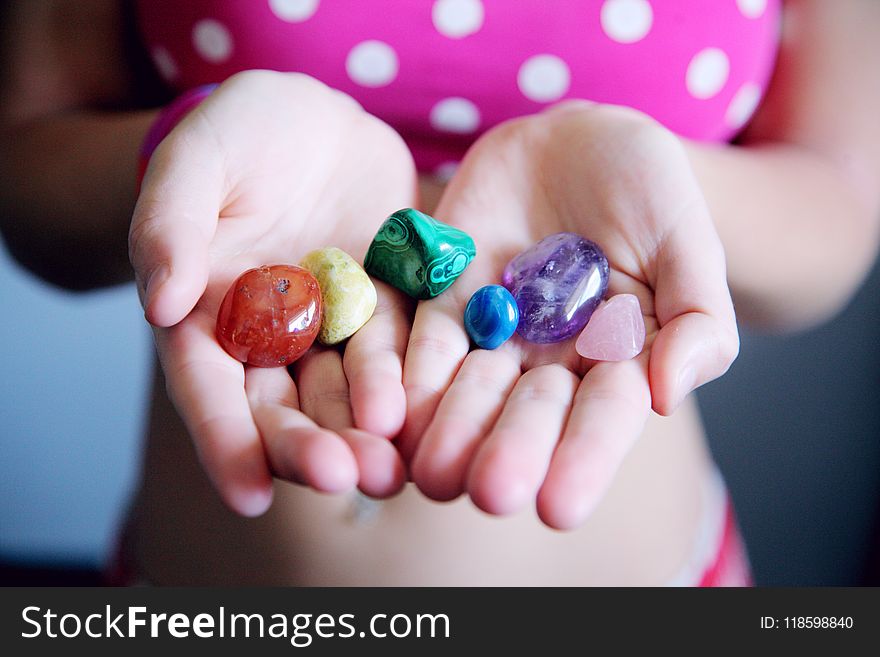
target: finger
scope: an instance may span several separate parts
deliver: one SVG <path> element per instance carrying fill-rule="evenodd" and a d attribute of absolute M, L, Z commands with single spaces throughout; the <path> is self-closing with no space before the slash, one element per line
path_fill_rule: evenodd
<path fill-rule="evenodd" d="M 407 403 L 406 420 L 398 444 L 404 459 L 409 461 L 414 453 L 419 440 L 430 422 L 439 403 L 469 349 L 469 339 L 462 325 L 463 305 L 458 304 L 453 294 L 447 292 L 439 297 L 419 303 L 408 343 L 404 365 L 403 380 Z"/>
<path fill-rule="evenodd" d="M 654 410 L 663 415 L 671 414 L 693 389 L 725 373 L 738 353 L 739 341 L 734 312 L 726 278 L 724 253 L 703 203 L 695 211 L 695 220 L 682 222 L 665 239 L 658 254 L 654 286 L 656 315 L 661 327 L 652 347 L 650 362 L 650 379 Z"/>
<path fill-rule="evenodd" d="M 251 414 L 244 390 L 244 375 L 242 365 L 227 355 L 213 338 L 213 321 L 199 314 L 193 314 L 174 328 L 156 330 L 156 341 L 165 376 L 168 393 L 192 437 L 200 460 L 206 472 L 227 505 L 236 512 L 246 516 L 260 515 L 270 506 L 272 497 L 272 480 L 258 429 Z"/>
<path fill-rule="evenodd" d="M 342 492 L 354 487 L 358 480 L 357 464 L 350 448 L 339 435 L 321 427 L 300 411 L 296 386 L 285 368 L 264 368 L 248 367 L 246 374 L 246 388 L 253 415 L 262 436 L 270 466 L 275 476 L 309 486 L 321 492 Z"/>
<path fill-rule="evenodd" d="M 395 493 L 401 488 L 405 480 L 405 472 L 399 454 L 393 445 L 385 438 L 353 428 L 348 381 L 344 372 L 342 356 L 334 349 L 310 351 L 298 362 L 295 370 L 299 388 L 301 409 L 321 426 L 336 431 L 352 451 L 358 469 L 358 486 L 365 494 L 375 497 L 386 497 Z M 399 372 L 396 382 L 402 394 L 402 385 Z M 405 400 L 400 403 L 405 407 Z"/>
<path fill-rule="evenodd" d="M 563 430 L 579 378 L 561 365 L 546 365 L 528 371 L 516 383 L 495 426 L 476 454 L 467 479 L 467 489 L 474 503 L 485 512 L 500 515 L 514 513 L 534 499 L 545 476 L 555 447 Z"/>
<path fill-rule="evenodd" d="M 299 359 L 292 368 L 297 385 L 295 389 L 299 396 L 300 410 L 318 425 L 326 429 L 336 432 L 353 426 L 348 383 L 342 365 L 342 356 L 334 349 L 312 349 Z"/>
<path fill-rule="evenodd" d="M 641 433 L 650 411 L 651 399 L 647 378 L 647 354 L 636 359 L 612 363 L 598 363 L 589 370 L 578 388 L 563 436 L 554 454 L 545 480 L 538 494 L 537 503 L 538 514 L 545 524 L 558 529 L 571 529 L 580 525 L 598 504 L 609 487 L 621 464 Z"/>
<path fill-rule="evenodd" d="M 222 160 L 214 139 L 196 121 L 186 120 L 161 143 L 152 156 L 134 213 L 129 235 L 129 255 L 137 277 L 147 320 L 159 327 L 172 326 L 183 319 L 197 303 L 207 284 L 209 267 L 208 248 L 215 232 L 223 196 Z"/>
<path fill-rule="evenodd" d="M 725 373 L 738 353 L 739 342 L 736 330 L 708 315 L 694 312 L 677 317 L 661 329 L 655 340 L 650 362 L 652 390 L 654 394 L 653 408 L 661 415 L 671 415 L 691 391 Z"/>
<path fill-rule="evenodd" d="M 388 497 L 400 491 L 406 481 L 406 470 L 399 453 L 392 443 L 385 438 L 356 429 L 347 429 L 339 432 L 343 439 L 347 442 L 353 453 L 357 463 L 359 473 L 358 488 L 367 495 L 379 498 Z"/>
<path fill-rule="evenodd" d="M 411 467 L 413 481 L 425 495 L 434 500 L 445 501 L 453 499 L 464 492 L 467 473 L 474 454 L 481 441 L 487 436 L 499 415 L 516 381 L 521 373 L 519 361 L 506 350 L 488 351 L 480 349 L 471 352 L 465 360 L 439 405 L 435 415 L 418 445 Z"/>
<path fill-rule="evenodd" d="M 343 363 L 350 390 L 352 411 L 356 426 L 370 433 L 390 438 L 396 436 L 402 428 L 406 413 L 406 396 L 403 385 L 403 361 L 409 334 L 411 308 L 403 296 L 383 283 L 376 281 L 379 301 L 373 317 L 351 337 L 345 347 Z"/>

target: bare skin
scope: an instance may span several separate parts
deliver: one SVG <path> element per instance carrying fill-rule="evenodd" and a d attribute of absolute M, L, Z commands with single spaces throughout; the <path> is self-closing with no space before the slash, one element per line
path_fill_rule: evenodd
<path fill-rule="evenodd" d="M 211 313 L 236 270 L 281 253 L 293 241 L 304 249 L 333 241 L 360 257 L 374 227 L 353 232 L 344 219 L 367 206 L 380 215 L 415 200 L 412 165 L 394 133 L 338 95 L 298 76 L 247 75 L 231 80 L 156 153 L 132 227 L 131 255 L 142 286 L 147 317 L 154 324 L 168 389 L 195 443 L 202 465 L 227 504 L 238 513 L 257 516 L 271 503 L 273 476 L 324 491 L 364 490 L 374 495 L 390 495 L 403 484 L 403 464 L 387 440 L 407 421 L 399 444 L 420 490 L 439 500 L 465 493 L 485 512 L 513 517 L 491 523 L 463 498 L 447 509 L 428 503 L 411 488 L 385 505 L 375 526 L 351 544 L 346 497 L 329 498 L 278 482 L 271 512 L 255 522 L 236 519 L 210 496 L 175 418 L 158 394 L 144 484 L 132 534 L 140 562 L 157 582 L 247 576 L 219 554 L 216 569 L 186 571 L 188 550 L 211 551 L 210 535 L 218 531 L 266 558 L 247 577 L 298 582 L 429 581 L 425 560 L 464 584 L 472 571 L 453 546 L 464 536 L 488 580 L 513 583 L 519 571 L 552 584 L 558 564 L 574 583 L 599 582 L 608 575 L 628 583 L 627 568 L 641 558 L 637 581 L 662 583 L 687 559 L 710 466 L 688 391 L 725 371 L 737 346 L 724 268 L 740 314 L 775 327 L 805 326 L 835 311 L 859 283 L 876 251 L 879 200 L 873 183 L 880 175 L 878 48 L 873 37 L 880 11 L 870 0 L 830 3 L 796 0 L 786 6 L 788 22 L 777 76 L 741 147 L 710 147 L 681 142 L 652 122 L 615 109 L 579 106 L 512 123 L 484 136 L 446 192 L 423 187 L 422 208 L 438 198 L 440 218 L 466 225 L 470 210 L 510 203 L 506 216 L 519 217 L 530 203 L 542 209 L 530 223 L 514 222 L 509 236 L 441 299 L 419 305 L 409 336 L 410 306 L 386 289 L 382 310 L 358 346 L 311 356 L 291 377 L 230 364 L 209 340 Z M 11 11 L 26 29 L 15 30 L 13 55 L 46 32 L 66 47 L 41 58 L 5 57 L 3 136 L 0 171 L 11 183 L 0 199 L 4 229 L 21 260 L 52 280 L 71 263 L 48 261 L 46 236 L 66 244 L 107 239 L 102 272 L 122 271 L 124 249 L 112 248 L 128 230 L 136 147 L 153 116 L 152 112 L 96 112 L 108 103 L 123 104 L 134 83 L 112 48 L 93 48 L 92 42 L 118 43 L 120 22 L 116 2 L 94 0 L 63 9 L 55 2 L 17 2 Z M 491 356 L 468 354 L 460 326 L 452 322 L 472 289 L 497 278 L 498 263 L 534 238 L 561 227 L 589 233 L 606 230 L 617 289 L 639 293 L 654 341 L 640 359 L 616 366 L 591 367 L 564 350 L 539 350 L 515 343 Z M 542 201 L 545 182 L 519 150 L 527 143 L 542 153 L 546 170 L 565 169 L 570 152 L 553 144 L 590 138 L 620 143 L 613 166 L 624 172 L 635 162 L 649 183 L 623 180 L 624 187 L 567 185 Z M 266 122 L 267 140 L 241 135 L 238 115 L 251 109 L 240 87 L 295 105 L 321 108 L 302 117 L 306 131 Z M 254 143 L 283 144 L 284 139 L 331 144 L 316 164 L 289 155 L 284 168 L 303 175 L 282 180 L 240 164 Z M 334 184 L 320 231 L 304 224 L 302 215 L 331 179 Z M 395 537 L 414 546 L 422 561 L 376 562 Z M 466 385 L 489 372 L 496 395 L 476 405 Z M 591 205 L 604 209 L 602 226 L 558 209 Z M 520 544 L 511 569 L 500 568 L 490 548 Z M 361 153 L 350 167 L 336 156 L 331 134 L 354 136 L 339 151 Z M 829 119 L 828 97 L 846 104 L 846 122 Z M 578 528 L 564 536 L 540 529 L 528 506 L 550 527 Z M 649 537 L 639 554 L 626 550 L 634 533 Z M 596 155 L 582 163 L 584 175 L 608 165 Z M 670 186 L 691 200 L 678 206 L 665 194 Z M 380 168 L 370 158 L 378 145 L 389 158 Z M 197 245 L 195 258 L 179 258 L 183 243 Z M 535 407 L 523 418 L 509 398 Z M 378 351 L 383 366 L 373 373 L 368 356 Z M 170 551 L 166 536 L 190 535 Z M 330 553 L 342 568 L 318 567 Z M 104 75 L 76 76 L 80 66 Z M 259 212 L 270 202 L 283 213 Z M 528 425 L 537 414 L 552 421 Z M 56 151 L 46 170 L 44 152 Z M 58 93 L 43 93 L 45 79 Z M 423 531 L 407 535 L 410 522 Z"/>
<path fill-rule="evenodd" d="M 221 581 L 228 584 L 341 585 L 660 585 L 671 581 L 692 558 L 695 534 L 706 513 L 716 513 L 705 478 L 712 465 L 704 446 L 696 405 L 691 398 L 669 419 L 652 414 L 641 437 L 624 462 L 602 502 L 579 528 L 564 532 L 548 530 L 531 508 L 497 519 L 478 510 L 465 496 L 448 503 L 431 502 L 410 483 L 397 495 L 366 508 L 352 493 L 329 495 L 276 479 L 273 506 L 259 518 L 244 518 L 227 510 L 204 473 L 177 413 L 168 402 L 161 379 L 156 382 L 143 480 L 129 518 L 124 548 L 135 575 L 157 584 L 202 585 Z"/>

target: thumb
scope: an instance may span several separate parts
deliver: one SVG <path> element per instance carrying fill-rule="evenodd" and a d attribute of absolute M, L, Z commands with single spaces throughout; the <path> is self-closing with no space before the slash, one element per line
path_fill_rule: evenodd
<path fill-rule="evenodd" d="M 158 327 L 172 326 L 182 320 L 196 304 L 206 288 L 209 271 L 208 248 L 216 230 L 223 194 L 222 158 L 216 140 L 191 117 L 187 118 L 156 149 L 148 166 L 134 213 L 129 235 L 129 256 L 135 271 L 147 320 Z"/>
<path fill-rule="evenodd" d="M 661 328 L 652 345 L 649 367 L 653 409 L 663 415 L 670 415 L 691 391 L 725 373 L 738 354 L 739 341 L 732 301 L 727 284 L 724 252 L 704 203 L 700 203 L 694 210 L 697 214 L 692 220 L 679 222 L 663 242 L 656 261 L 655 310 Z"/>

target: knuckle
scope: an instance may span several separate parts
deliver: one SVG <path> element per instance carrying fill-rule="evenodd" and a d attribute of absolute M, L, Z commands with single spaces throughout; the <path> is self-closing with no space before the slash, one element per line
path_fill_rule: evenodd
<path fill-rule="evenodd" d="M 429 358 L 441 357 L 446 360 L 459 360 L 464 357 L 467 352 L 467 348 L 458 343 L 454 343 L 442 338 L 427 334 L 423 334 L 412 337 L 409 342 L 408 351 L 416 352 L 420 352 L 425 356 Z"/>
<path fill-rule="evenodd" d="M 300 392 L 301 397 L 300 401 L 303 408 L 311 410 L 316 409 L 350 404 L 350 395 L 347 386 L 317 392 L 313 391 Z"/>
<path fill-rule="evenodd" d="M 244 386 L 243 368 L 240 363 L 230 360 L 226 362 L 195 360 L 185 360 L 185 361 L 166 371 L 166 382 L 171 384 L 175 387 L 190 387 L 193 381 L 205 380 L 218 381 L 226 380 L 233 381 L 238 385 Z"/>
<path fill-rule="evenodd" d="M 510 397 L 510 402 L 517 404 L 533 402 L 563 406 L 567 406 L 570 402 L 562 397 L 559 390 L 552 386 L 548 386 L 538 382 L 534 382 L 521 386 L 515 389 Z"/>
<path fill-rule="evenodd" d="M 578 379 L 574 373 L 566 370 L 567 376 L 559 376 L 554 366 L 554 372 L 533 370 L 525 374 L 520 380 L 520 384 L 516 386 L 511 394 L 511 400 L 518 403 L 527 402 L 547 403 L 562 406 L 570 406 Z"/>
<path fill-rule="evenodd" d="M 161 235 L 157 227 L 157 221 L 153 212 L 149 208 L 145 208 L 142 213 L 144 217 L 137 217 L 131 226 L 128 239 L 129 259 L 137 274 L 142 275 L 146 273 L 142 269 L 150 265 L 150 257 L 155 255 L 156 245 Z"/>
<path fill-rule="evenodd" d="M 556 389 L 538 384 L 530 384 L 517 389 L 511 394 L 510 401 L 517 404 L 521 403 L 530 402 L 549 403 L 555 405 L 568 405 L 568 401 L 564 400 Z"/>
<path fill-rule="evenodd" d="M 499 394 L 504 392 L 507 388 L 505 382 L 499 379 L 498 376 L 487 370 L 469 370 L 459 374 L 456 378 L 457 382 L 480 391 L 482 394 L 487 392 Z"/>
<path fill-rule="evenodd" d="M 441 395 L 444 389 L 440 386 L 425 382 L 420 381 L 416 382 L 404 382 L 404 390 L 408 399 L 428 400 L 436 398 Z"/>
<path fill-rule="evenodd" d="M 277 390 L 259 389 L 248 394 L 249 403 L 256 409 L 270 407 L 277 407 L 294 410 L 300 410 L 295 395 L 286 394 Z"/>
<path fill-rule="evenodd" d="M 202 449 L 210 448 L 219 442 L 219 435 L 222 435 L 224 427 L 239 420 L 232 415 L 220 414 L 197 418 L 191 423 L 190 432 L 193 437 L 199 444 Z"/>
<path fill-rule="evenodd" d="M 520 369 L 513 359 L 499 354 L 481 350 L 477 350 L 469 354 L 464 365 L 456 377 L 456 381 L 478 389 L 496 393 L 506 392 L 515 376 L 519 373 Z"/>
<path fill-rule="evenodd" d="M 639 413 L 650 406 L 651 401 L 649 391 L 636 395 L 625 394 L 618 390 L 605 386 L 600 387 L 587 387 L 578 395 L 577 404 L 591 403 L 600 403 L 607 409 L 615 409 L 623 415 Z"/>

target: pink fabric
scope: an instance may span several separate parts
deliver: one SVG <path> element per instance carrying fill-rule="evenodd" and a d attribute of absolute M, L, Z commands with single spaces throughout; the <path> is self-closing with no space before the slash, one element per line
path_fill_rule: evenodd
<path fill-rule="evenodd" d="M 680 135 L 700 140 L 727 141 L 744 125 L 757 105 L 771 72 L 779 39 L 780 0 L 459 0 L 192 0 L 185 2 L 138 0 L 138 12 L 144 39 L 162 76 L 179 91 L 222 80 L 236 72 L 254 68 L 305 72 L 353 96 L 369 111 L 396 127 L 410 144 L 421 170 L 431 170 L 458 159 L 478 134 L 507 119 L 531 113 L 563 98 L 582 98 L 634 107 L 647 113 Z"/>

